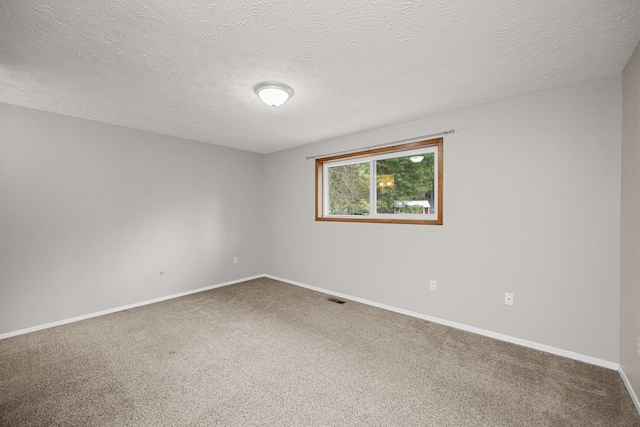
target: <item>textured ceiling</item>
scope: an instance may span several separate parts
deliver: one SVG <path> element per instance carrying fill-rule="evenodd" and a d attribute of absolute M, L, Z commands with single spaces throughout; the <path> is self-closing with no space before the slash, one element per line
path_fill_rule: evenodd
<path fill-rule="evenodd" d="M 636 0 L 527 0 L 351 1 L 263 0 L 257 1 L 151 0 L 0 0 L 0 102 L 23 106 L 258 152 L 266 153 L 573 82 L 619 74 L 640 38 L 640 2 Z M 294 96 L 281 108 L 266 107 L 252 91 L 257 82 L 281 81 L 294 88 Z"/>

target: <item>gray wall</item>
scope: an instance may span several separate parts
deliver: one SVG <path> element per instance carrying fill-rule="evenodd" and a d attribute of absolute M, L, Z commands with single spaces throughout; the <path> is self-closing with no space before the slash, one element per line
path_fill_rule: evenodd
<path fill-rule="evenodd" d="M 0 334 L 264 273 L 617 363 L 620 322 L 620 78 L 607 78 L 545 91 L 264 156 L 161 135 L 0 104 Z M 444 226 L 330 223 L 314 222 L 314 166 L 305 156 L 392 141 L 452 128 L 457 132 L 445 138 Z M 638 309 L 623 295 L 622 330 L 636 336 Z M 636 222 L 622 227 L 638 232 L 638 169 L 633 165 L 629 200 L 635 207 Z M 637 360 L 624 366 L 637 385 Z M 515 293 L 515 306 L 503 305 L 504 292 Z M 428 292 L 428 279 L 438 280 L 438 292 Z M 627 339 L 620 351 L 632 354 Z M 621 270 L 637 274 L 637 256 L 631 270 Z M 631 243 L 632 252 L 640 246 L 638 238 Z M 240 265 L 232 265 L 232 256 L 240 256 Z"/>
<path fill-rule="evenodd" d="M 637 353 L 636 341 L 640 334 L 640 44 L 626 66 L 622 75 L 622 156 L 621 209 L 621 287 L 620 310 L 621 323 L 620 330 L 620 365 L 636 394 L 640 396 L 640 359 Z"/>
<path fill-rule="evenodd" d="M 618 363 L 619 312 L 620 142 L 620 78 L 606 78 L 536 93 L 267 155 L 265 159 L 266 241 L 266 272 L 270 275 L 554 347 Z M 314 222 L 314 163 L 305 156 L 361 147 L 451 129 L 457 132 L 444 140 L 444 226 Z M 504 292 L 515 293 L 515 306 L 504 305 Z M 429 278 L 437 280 L 438 292 L 428 291 Z"/>
<path fill-rule="evenodd" d="M 264 273 L 263 220 L 263 155 L 17 107 L 0 103 L 0 334 Z M 240 256 L 240 264 L 233 266 L 233 256 Z"/>

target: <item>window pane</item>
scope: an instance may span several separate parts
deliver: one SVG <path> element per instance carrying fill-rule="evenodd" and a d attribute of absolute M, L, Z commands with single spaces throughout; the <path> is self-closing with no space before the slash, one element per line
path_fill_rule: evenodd
<path fill-rule="evenodd" d="M 434 201 L 434 153 L 426 153 L 418 156 L 407 156 L 380 160 L 376 162 L 377 214 L 424 214 L 433 213 L 435 208 Z"/>
<path fill-rule="evenodd" d="M 332 166 L 328 168 L 329 192 L 328 209 L 328 213 L 332 215 L 369 215 L 370 193 L 370 167 L 369 162 L 352 164 L 337 166 Z"/>
<path fill-rule="evenodd" d="M 443 169 L 443 138 L 432 139 L 345 153 L 338 153 L 317 158 L 315 162 L 316 190 L 315 217 L 316 221 L 329 221 L 363 223 L 442 225 L 443 197 L 442 183 Z"/>

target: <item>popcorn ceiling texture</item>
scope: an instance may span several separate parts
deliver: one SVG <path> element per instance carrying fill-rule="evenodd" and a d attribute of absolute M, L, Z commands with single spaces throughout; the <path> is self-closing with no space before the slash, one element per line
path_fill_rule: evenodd
<path fill-rule="evenodd" d="M 444 1 L 380 2 L 376 1 L 322 2 L 299 0 L 225 1 L 115 0 L 5 0 L 0 3 L 0 102 L 24 106 L 262 153 L 266 153 L 583 80 L 619 74 L 640 39 L 640 3 L 636 0 L 604 1 L 562 0 L 481 2 L 477 1 Z M 269 80 L 281 81 L 294 88 L 294 96 L 281 108 L 266 107 L 252 91 L 257 83 Z"/>

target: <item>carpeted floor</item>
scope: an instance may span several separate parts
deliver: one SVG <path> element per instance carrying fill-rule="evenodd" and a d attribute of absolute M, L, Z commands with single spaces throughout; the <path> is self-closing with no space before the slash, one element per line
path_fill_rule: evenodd
<path fill-rule="evenodd" d="M 441 426 L 640 426 L 640 418 L 617 372 L 348 301 L 341 305 L 328 301 L 326 295 L 268 279 L 260 279 L 15 337 L 0 341 L 0 426 Z"/>

